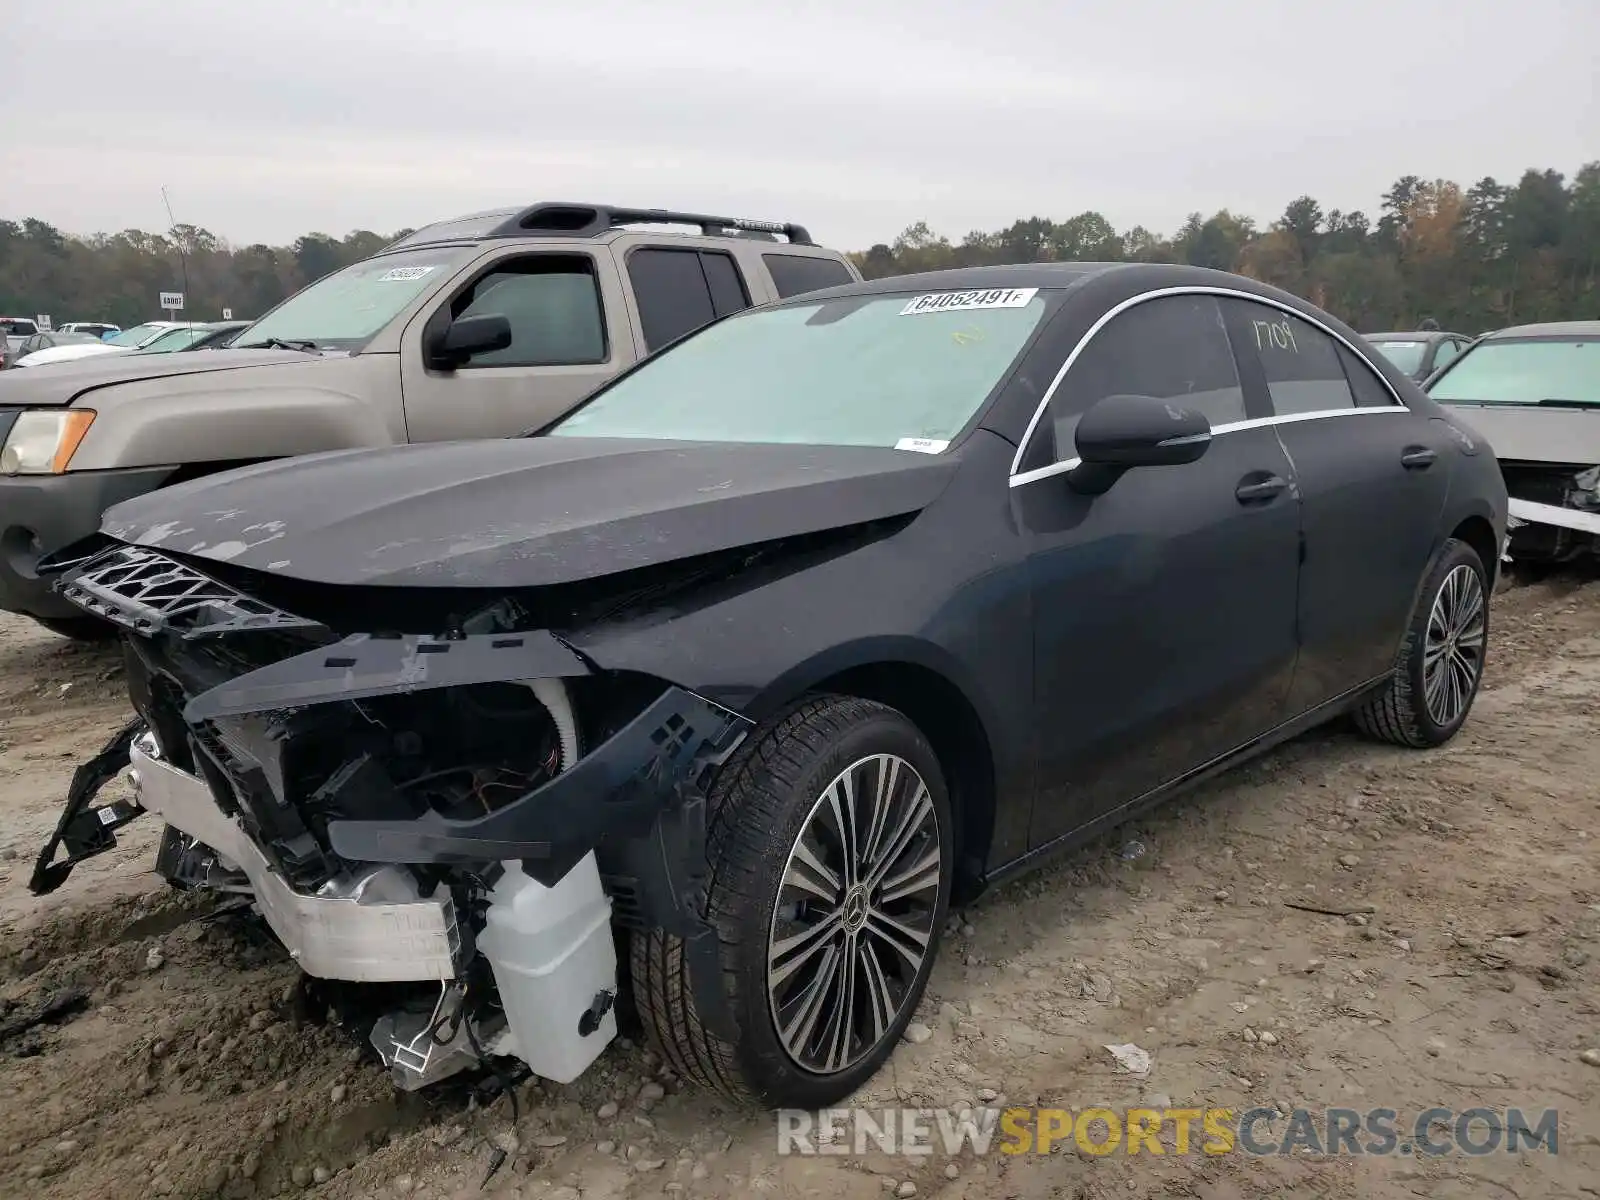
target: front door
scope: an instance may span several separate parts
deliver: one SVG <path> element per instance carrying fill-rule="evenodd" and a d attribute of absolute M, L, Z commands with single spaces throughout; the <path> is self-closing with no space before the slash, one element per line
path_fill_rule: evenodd
<path fill-rule="evenodd" d="M 622 292 L 610 263 L 584 251 L 511 254 L 495 260 L 441 301 L 413 317 L 402 340 L 400 369 L 408 438 L 413 442 L 510 436 L 559 416 L 637 357 Z M 425 334 L 464 316 L 505 315 L 512 328 L 512 343 L 505 349 L 478 353 L 454 370 L 429 367 L 422 350 Z"/>
<path fill-rule="evenodd" d="M 1265 391 L 1299 493 L 1305 550 L 1300 583 L 1301 653 L 1290 700 L 1292 713 L 1306 711 L 1362 685 L 1391 669 L 1434 546 L 1448 488 L 1450 433 L 1443 425 L 1403 406 L 1364 359 L 1324 330 L 1294 315 L 1256 301 L 1225 300 L 1248 389 Z"/>
<path fill-rule="evenodd" d="M 1214 429 L 1206 454 L 1192 464 L 1131 469 L 1099 497 L 1074 493 L 1063 474 L 1033 467 L 1013 482 L 1013 503 L 1029 543 L 1036 668 L 1034 734 L 1039 785 L 1029 844 L 1049 843 L 1257 737 L 1281 721 L 1298 648 L 1295 619 L 1300 523 L 1287 458 L 1269 425 L 1252 424 L 1217 300 L 1210 295 L 1171 295 L 1136 303 L 1096 333 L 1067 371 L 1033 437 L 1045 439 L 1045 460 L 1063 466 L 1075 456 L 1072 432 L 1081 413 L 1107 395 L 1150 395 L 1205 412 Z M 1022 455 L 1023 466 L 1040 461 L 1031 442 Z"/>

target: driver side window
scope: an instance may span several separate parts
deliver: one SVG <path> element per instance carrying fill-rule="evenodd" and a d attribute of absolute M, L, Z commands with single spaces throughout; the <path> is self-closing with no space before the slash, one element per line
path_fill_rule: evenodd
<path fill-rule="evenodd" d="M 480 315 L 501 315 L 511 324 L 512 340 L 506 349 L 475 353 L 465 367 L 578 365 L 602 363 L 607 359 L 606 335 L 600 296 L 592 260 L 583 255 L 542 255 L 508 260 L 494 267 L 451 303 L 451 320 Z"/>
<path fill-rule="evenodd" d="M 1218 301 L 1210 295 L 1165 296 L 1135 305 L 1109 322 L 1085 346 L 1061 382 L 1033 439 L 1045 447 L 1042 453 L 1030 449 L 1026 470 L 1076 458 L 1075 429 L 1083 413 L 1108 395 L 1129 394 L 1160 398 L 1203 413 L 1214 426 L 1246 419 L 1244 396 Z"/>

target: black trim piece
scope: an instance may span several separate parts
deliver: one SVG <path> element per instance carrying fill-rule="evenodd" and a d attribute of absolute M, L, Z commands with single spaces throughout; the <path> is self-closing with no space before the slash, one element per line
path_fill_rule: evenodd
<path fill-rule="evenodd" d="M 319 624 L 280 611 L 159 552 L 132 545 L 118 545 L 96 556 L 40 565 L 42 570 L 64 571 L 54 590 L 85 611 L 125 628 L 147 635 L 179 629 L 185 639 L 244 630 L 293 630 L 326 635 L 326 629 Z M 76 545 L 64 549 L 77 555 Z"/>
<path fill-rule="evenodd" d="M 143 720 L 136 718 L 119 730 L 96 755 L 75 769 L 57 826 L 37 858 L 28 884 L 30 892 L 38 897 L 51 893 L 64 883 L 77 863 L 116 847 L 115 831 L 146 812 L 135 804 L 120 801 L 97 808 L 89 807 L 99 791 L 129 764 L 132 740 L 145 728 Z M 58 849 L 64 846 L 67 853 L 62 862 L 52 862 Z"/>
<path fill-rule="evenodd" d="M 329 842 L 339 856 L 355 861 L 414 864 L 471 864 L 521 857 L 525 872 L 545 886 L 553 886 L 589 851 L 606 841 L 650 836 L 660 812 L 702 801 L 706 773 L 727 759 L 751 725 L 746 719 L 673 686 L 632 721 L 560 775 L 483 817 L 454 821 L 433 813 L 413 820 L 367 821 L 331 820 L 327 828 Z"/>
<path fill-rule="evenodd" d="M 551 633 L 542 631 L 467 635 L 447 639 L 415 635 L 384 636 L 360 633 L 254 670 L 193 697 L 184 708 L 184 721 L 194 723 L 285 708 L 481 683 L 571 677 L 590 674 L 581 658 Z"/>

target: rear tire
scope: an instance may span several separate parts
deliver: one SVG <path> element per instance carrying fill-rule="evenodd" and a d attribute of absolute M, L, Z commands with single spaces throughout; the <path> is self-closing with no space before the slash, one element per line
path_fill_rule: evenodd
<path fill-rule="evenodd" d="M 1371 738 L 1413 748 L 1435 747 L 1451 739 L 1466 721 L 1481 681 L 1488 647 L 1489 619 L 1487 571 L 1478 554 L 1466 543 L 1452 538 L 1446 543 L 1427 574 L 1397 659 L 1394 674 L 1386 687 L 1354 713 L 1357 726 Z"/>
<path fill-rule="evenodd" d="M 636 1004 L 649 1041 L 674 1072 L 738 1101 L 813 1109 L 832 1104 L 867 1082 L 891 1054 L 925 990 L 947 912 L 955 850 L 948 792 L 937 759 L 925 738 L 903 714 L 876 703 L 851 697 L 827 696 L 806 700 L 757 728 L 713 783 L 707 849 L 711 872 L 706 915 L 718 933 L 722 991 L 740 1028 L 737 1042 L 725 1042 L 703 1026 L 696 1013 L 681 939 L 656 931 L 633 935 L 630 965 Z"/>
<path fill-rule="evenodd" d="M 87 643 L 104 642 L 114 639 L 120 633 L 116 626 L 97 617 L 84 616 L 59 618 L 33 617 L 37 623 L 51 632 L 66 638 Z"/>

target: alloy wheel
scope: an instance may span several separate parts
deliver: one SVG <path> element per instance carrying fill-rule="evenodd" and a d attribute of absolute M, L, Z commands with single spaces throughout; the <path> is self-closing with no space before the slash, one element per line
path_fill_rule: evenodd
<path fill-rule="evenodd" d="M 861 758 L 839 773 L 816 800 L 791 848 L 780 883 L 768 941 L 768 1000 L 784 1052 L 799 1066 L 816 1074 L 834 1075 L 858 1063 L 881 1044 L 907 1006 L 932 945 L 944 865 L 938 814 L 925 781 L 906 760 L 890 753 Z"/>
<path fill-rule="evenodd" d="M 1459 564 L 1447 574 L 1436 595 L 1426 627 L 1423 666 L 1424 698 L 1430 716 L 1439 725 L 1446 728 L 1462 718 L 1471 699 L 1483 668 L 1486 644 L 1486 602 L 1481 576 L 1468 564 Z"/>

